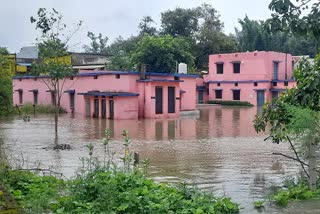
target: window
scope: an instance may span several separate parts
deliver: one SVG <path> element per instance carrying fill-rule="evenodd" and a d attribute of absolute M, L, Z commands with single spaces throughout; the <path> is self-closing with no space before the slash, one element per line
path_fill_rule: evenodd
<path fill-rule="evenodd" d="M 116 79 L 120 79 L 120 74 L 116 74 Z"/>
<path fill-rule="evenodd" d="M 174 80 L 180 80 L 180 77 L 176 76 L 175 75 Z"/>
<path fill-rule="evenodd" d="M 277 82 L 273 82 L 273 84 L 272 82 L 273 86 L 277 86 Z"/>
<path fill-rule="evenodd" d="M 284 83 L 284 86 L 288 86 L 288 82 L 286 80 Z"/>
<path fill-rule="evenodd" d="M 33 91 L 34 105 L 37 105 L 38 103 L 38 91 L 36 90 Z"/>
<path fill-rule="evenodd" d="M 70 80 L 73 80 L 73 76 L 72 77 L 71 75 Z"/>
<path fill-rule="evenodd" d="M 234 85 L 237 87 L 238 85 L 237 81 Z"/>
<path fill-rule="evenodd" d="M 278 80 L 278 76 L 279 62 L 273 62 L 274 69 L 274 73 L 273 71 L 274 75 L 272 76 L 274 76 L 274 80 Z"/>
<path fill-rule="evenodd" d="M 222 63 L 218 63 L 216 64 L 217 68 L 217 74 L 223 74 L 224 66 L 224 64 Z"/>
<path fill-rule="evenodd" d="M 94 75 L 94 79 L 98 79 L 98 76 L 96 75 Z"/>
<path fill-rule="evenodd" d="M 218 85 L 220 88 L 221 84 L 222 83 L 217 83 L 217 87 Z"/>
<path fill-rule="evenodd" d="M 19 78 L 20 83 L 22 80 L 22 78 Z"/>
<path fill-rule="evenodd" d="M 74 109 L 75 105 L 75 93 L 69 93 L 70 105 L 70 109 Z"/>
<path fill-rule="evenodd" d="M 23 91 L 21 90 L 18 91 L 19 95 L 19 104 L 22 104 L 23 102 Z"/>
<path fill-rule="evenodd" d="M 218 99 L 222 99 L 222 90 L 215 90 L 215 98 Z"/>
<path fill-rule="evenodd" d="M 234 62 L 233 65 L 233 73 L 240 73 L 240 62 Z"/>
<path fill-rule="evenodd" d="M 37 78 L 34 78 L 34 81 L 37 81 Z"/>
<path fill-rule="evenodd" d="M 240 90 L 233 90 L 233 100 L 240 100 Z"/>
<path fill-rule="evenodd" d="M 254 82 L 254 85 L 255 87 L 259 85 L 258 84 L 257 82 Z"/>

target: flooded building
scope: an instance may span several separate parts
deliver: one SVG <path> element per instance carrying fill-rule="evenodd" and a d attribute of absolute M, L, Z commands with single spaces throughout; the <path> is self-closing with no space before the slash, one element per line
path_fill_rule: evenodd
<path fill-rule="evenodd" d="M 139 72 L 101 71 L 95 72 L 89 71 L 85 71 L 61 81 L 64 82 L 63 92 L 65 93 L 61 100 L 61 106 L 68 111 L 98 118 L 121 119 L 154 118 L 174 118 L 179 116 L 181 111 L 190 111 L 196 109 L 196 79 L 198 75 L 159 73 L 146 73 L 142 76 Z M 55 100 L 54 91 L 49 91 L 43 80 L 47 77 L 22 76 L 18 76 L 13 79 L 14 90 L 15 92 L 13 98 L 15 105 L 22 105 L 26 103 L 37 104 L 54 104 Z"/>
<path fill-rule="evenodd" d="M 256 106 L 262 106 L 266 101 L 270 101 L 273 98 L 278 97 L 281 92 L 288 88 L 294 87 L 296 83 L 293 78 L 293 69 L 294 59 L 290 54 L 274 52 L 259 51 L 249 52 L 209 55 L 209 70 L 208 74 L 203 75 L 203 79 L 197 81 L 197 88 L 198 104 L 210 100 L 223 100 L 246 101 Z"/>

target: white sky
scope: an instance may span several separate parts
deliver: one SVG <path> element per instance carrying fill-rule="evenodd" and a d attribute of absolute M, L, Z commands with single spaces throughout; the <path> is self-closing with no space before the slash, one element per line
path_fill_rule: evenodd
<path fill-rule="evenodd" d="M 86 36 L 87 32 L 90 31 L 108 36 L 111 41 L 115 38 L 120 35 L 125 38 L 131 35 L 136 35 L 138 31 L 138 25 L 142 17 L 149 15 L 160 25 L 160 13 L 166 10 L 178 7 L 187 8 L 191 8 L 199 6 L 205 2 L 211 5 L 218 10 L 225 25 L 225 33 L 234 33 L 234 28 L 239 26 L 238 19 L 243 18 L 246 14 L 252 19 L 265 19 L 270 16 L 270 12 L 267 7 L 271 0 L 9 0 L 0 0 L 0 46 L 6 47 L 12 52 L 18 52 L 22 46 L 29 46 L 35 43 L 37 33 L 30 21 L 30 16 L 35 16 L 39 7 L 52 8 L 57 9 L 64 17 L 65 22 L 70 26 L 80 20 L 84 22 L 80 30 L 72 40 L 71 47 L 74 51 L 81 51 L 84 44 L 90 43 Z"/>

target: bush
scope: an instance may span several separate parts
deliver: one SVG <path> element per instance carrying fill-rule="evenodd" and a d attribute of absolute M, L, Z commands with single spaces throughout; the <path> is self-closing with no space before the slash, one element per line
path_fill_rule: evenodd
<path fill-rule="evenodd" d="M 320 189 L 319 185 L 316 191 L 312 191 L 310 190 L 308 185 L 308 181 L 302 178 L 300 178 L 296 180 L 294 179 L 289 179 L 285 180 L 283 187 L 280 189 L 274 194 L 269 197 L 278 205 L 282 206 L 286 206 L 287 205 L 289 201 L 301 200 L 312 199 L 319 199 L 320 197 Z"/>
<path fill-rule="evenodd" d="M 20 112 L 26 114 L 30 114 L 34 113 L 34 109 L 36 113 L 43 114 L 51 114 L 55 113 L 55 106 L 51 105 L 34 105 L 30 103 L 28 103 L 18 107 Z M 66 111 L 61 107 L 60 106 L 59 112 L 62 113 L 66 113 Z"/>
<path fill-rule="evenodd" d="M 253 106 L 252 104 L 246 101 L 239 101 L 223 100 L 210 100 L 209 99 L 208 104 L 216 104 L 220 105 L 233 106 L 249 106 L 249 107 Z"/>
<path fill-rule="evenodd" d="M 195 213 L 199 214 L 204 213 L 239 213 L 239 206 L 228 198 L 219 197 L 215 197 L 211 194 L 202 192 L 194 188 L 190 188 L 185 185 L 176 186 L 165 184 L 160 184 L 145 176 L 143 168 L 132 167 L 133 157 L 133 153 L 128 149 L 131 142 L 127 131 L 123 131 L 125 151 L 123 159 L 123 167 L 116 166 L 108 154 L 110 153 L 108 145 L 109 145 L 111 131 L 106 130 L 105 137 L 102 142 L 105 154 L 102 166 L 98 159 L 93 157 L 93 145 L 90 144 L 86 146 L 89 151 L 89 158 L 82 158 L 83 163 L 82 168 L 74 179 L 67 181 L 62 180 L 52 176 L 41 176 L 30 172 L 18 170 L 13 170 L 8 167 L 0 167 L 0 181 L 4 183 L 24 210 L 30 213 L 103 213 L 138 213 L 173 213 Z M 146 165 L 149 161 L 144 161 Z"/>

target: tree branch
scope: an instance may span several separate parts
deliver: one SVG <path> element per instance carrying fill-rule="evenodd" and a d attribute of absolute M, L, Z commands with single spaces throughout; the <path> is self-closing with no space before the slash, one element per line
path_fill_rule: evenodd
<path fill-rule="evenodd" d="M 298 162 L 304 165 L 305 166 L 309 167 L 309 164 L 306 163 L 302 161 L 297 159 L 297 158 L 292 157 L 281 153 L 275 153 L 277 152 L 271 154 L 274 154 L 272 155 L 282 156 L 287 158 Z M 317 171 L 320 175 L 320 170 L 316 170 Z"/>
<path fill-rule="evenodd" d="M 295 154 L 297 160 L 299 161 L 302 168 L 307 177 L 310 179 L 310 176 L 304 166 L 304 164 L 302 164 L 302 162 L 298 155 L 298 154 L 290 138 L 287 136 L 287 139 L 289 143 Z"/>

